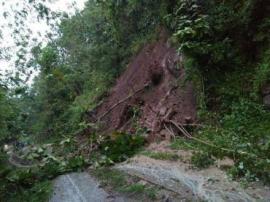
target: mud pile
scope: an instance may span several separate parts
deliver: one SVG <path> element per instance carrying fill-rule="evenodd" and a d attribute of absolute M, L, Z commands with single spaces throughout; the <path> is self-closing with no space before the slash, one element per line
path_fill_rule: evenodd
<path fill-rule="evenodd" d="M 104 131 L 119 131 L 134 132 L 134 125 L 132 121 L 134 114 L 134 109 L 139 110 L 139 116 L 138 121 L 141 126 L 149 129 L 150 135 L 150 139 L 157 138 L 157 136 L 166 136 L 167 132 L 164 127 L 163 121 L 167 120 L 171 120 L 182 124 L 195 122 L 196 118 L 196 100 L 194 90 L 191 84 L 187 82 L 183 85 L 185 74 L 182 61 L 182 57 L 177 54 L 176 50 L 169 45 L 167 38 L 163 36 L 159 41 L 145 46 L 135 58 L 131 62 L 125 72 L 121 75 L 116 84 L 110 91 L 108 96 L 100 106 L 96 110 L 96 117 L 103 125 Z"/>

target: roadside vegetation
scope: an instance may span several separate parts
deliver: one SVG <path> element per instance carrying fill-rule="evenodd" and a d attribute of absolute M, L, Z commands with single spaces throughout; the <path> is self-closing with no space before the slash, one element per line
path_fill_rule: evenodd
<path fill-rule="evenodd" d="M 93 175 L 100 181 L 101 181 L 101 185 L 105 187 L 106 189 L 116 191 L 123 194 L 128 197 L 131 197 L 135 199 L 150 201 L 155 201 L 157 198 L 159 194 L 158 193 L 161 188 L 152 184 L 146 183 L 148 182 L 143 181 L 139 178 L 130 176 L 119 171 L 114 169 L 108 168 L 102 168 L 89 172 Z"/>
<path fill-rule="evenodd" d="M 180 159 L 180 157 L 176 154 L 169 152 L 158 152 L 148 151 L 144 151 L 139 154 L 155 159 L 159 160 L 163 160 L 176 161 Z"/>
<path fill-rule="evenodd" d="M 174 31 L 172 39 L 179 45 L 179 51 L 186 55 L 185 66 L 198 91 L 199 116 L 202 126 L 195 129 L 191 132 L 206 144 L 193 140 L 188 141 L 189 146 L 204 153 L 208 156 L 212 155 L 219 158 L 228 156 L 235 160 L 235 165 L 230 173 L 235 177 L 244 177 L 250 180 L 262 180 L 269 183 L 270 176 L 269 145 L 270 132 L 269 128 L 270 114 L 268 109 L 262 104 L 262 87 L 268 83 L 270 65 L 269 54 L 269 37 L 266 33 L 269 28 L 269 3 L 262 1 L 247 1 L 243 2 L 229 1 L 218 3 L 211 1 L 200 2 L 194 1 L 179 1 L 179 5 L 168 19 L 177 19 L 170 24 Z"/>

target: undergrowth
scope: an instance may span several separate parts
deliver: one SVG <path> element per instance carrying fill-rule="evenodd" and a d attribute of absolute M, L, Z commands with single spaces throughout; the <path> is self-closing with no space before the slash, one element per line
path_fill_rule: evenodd
<path fill-rule="evenodd" d="M 144 152 L 139 153 L 145 156 L 147 156 L 151 158 L 161 160 L 165 160 L 176 161 L 180 159 L 180 158 L 177 154 L 166 152 L 158 152 L 146 151 L 142 151 Z"/>
<path fill-rule="evenodd" d="M 52 181 L 56 176 L 83 168 L 87 163 L 85 159 L 80 155 L 74 155 L 75 149 L 73 143 L 68 138 L 58 143 L 46 144 L 38 146 L 30 146 L 26 147 L 26 151 L 20 155 L 21 161 L 25 161 L 30 162 L 32 166 L 26 168 L 14 167 L 7 161 L 7 157 L 4 153 L 1 162 L 1 166 L 2 166 L 0 175 L 1 179 L 0 186 L 0 198 L 5 201 L 11 201 L 26 202 L 30 201 L 37 202 L 48 201 L 48 199 L 51 195 L 52 189 Z M 61 155 L 63 151 L 66 155 Z"/>
<path fill-rule="evenodd" d="M 139 151 L 140 148 L 144 145 L 145 141 L 144 137 L 137 135 L 131 135 L 123 133 L 119 133 L 115 132 L 116 133 L 113 133 L 111 138 L 105 141 L 100 145 L 100 150 L 101 154 L 106 156 L 109 160 L 115 163 L 116 162 L 121 162 L 128 159 L 130 157 Z"/>
<path fill-rule="evenodd" d="M 27 150 L 21 153 L 21 157 L 37 166 L 29 168 L 14 168 L 10 166 L 5 166 L 6 169 L 1 169 L 2 173 L 1 173 L 3 180 L 0 185 L 0 197 L 7 199 L 5 200 L 20 198 L 20 201 L 28 201 L 27 196 L 34 199 L 36 195 L 43 194 L 43 197 L 38 201 L 46 201 L 46 200 L 50 193 L 51 188 L 48 183 L 57 176 L 69 172 L 81 170 L 90 165 L 100 168 L 110 166 L 116 163 L 124 161 L 138 152 L 145 143 L 145 138 L 139 134 L 130 134 L 115 132 L 111 135 L 107 137 L 93 134 L 90 134 L 90 142 L 85 145 L 85 147 L 80 148 L 79 142 L 78 142 L 73 138 L 66 138 L 59 142 L 59 141 L 50 144 L 46 144 L 38 146 L 28 146 Z M 88 148 L 91 145 L 95 145 L 97 149 L 91 150 L 90 155 L 84 153 L 84 150 Z M 9 193 L 5 191 L 10 189 L 11 187 L 15 187 L 17 191 Z M 121 184 L 121 179 L 119 179 L 119 183 Z M 39 188 L 38 192 L 34 191 Z"/>
<path fill-rule="evenodd" d="M 22 109 L 20 113 L 11 113 L 3 97 L 6 92 L 1 89 L 0 95 L 1 101 L 1 138 L 15 134 L 29 133 L 29 137 L 39 135 L 42 143 L 57 139 L 53 145 L 47 144 L 37 147 L 30 147 L 30 151 L 25 157 L 34 162 L 40 163 L 39 167 L 28 169 L 15 169 L 7 164 L 5 155 L 0 152 L 0 197 L 7 201 L 44 201 L 51 188 L 49 180 L 63 173 L 80 169 L 89 164 L 97 167 L 111 165 L 125 160 L 138 152 L 145 142 L 143 136 L 116 132 L 104 136 L 92 133 L 88 142 L 97 146 L 90 159 L 77 152 L 77 148 L 72 138 L 63 138 L 63 136 L 81 132 L 89 126 L 85 121 L 91 118 L 90 110 L 94 109 L 107 94 L 108 89 L 123 70 L 133 53 L 137 53 L 148 40 L 155 40 L 155 32 L 161 24 L 166 26 L 172 34 L 171 40 L 185 59 L 185 68 L 188 80 L 192 80 L 197 91 L 199 117 L 202 125 L 193 131 L 194 135 L 208 144 L 204 144 L 195 140 L 179 139 L 172 144 L 173 148 L 185 148 L 194 150 L 192 161 L 196 167 L 206 167 L 212 164 L 212 157 L 221 158 L 228 156 L 235 161 L 235 166 L 230 169 L 229 174 L 235 178 L 244 177 L 249 180 L 261 180 L 270 184 L 270 112 L 262 103 L 261 89 L 269 82 L 270 71 L 269 38 L 270 19 L 269 14 L 269 1 L 255 0 L 238 1 L 234 0 L 223 1 L 207 0 L 178 0 L 174 1 L 95 1 L 89 2 L 83 12 L 69 19 L 63 19 L 59 28 L 60 38 L 39 50 L 34 61 L 41 72 L 33 85 L 25 94 L 16 94 L 11 102 L 19 101 Z M 145 187 L 138 185 L 124 187 L 123 179 L 116 173 L 113 185 L 123 187 L 125 191 L 140 193 Z M 174 160 L 175 157 L 168 154 L 146 154 L 153 158 Z M 103 171 L 102 171 L 108 181 L 110 172 Z M 138 129 L 136 133 L 143 133 L 144 129 Z M 16 116 L 23 120 L 16 121 Z M 9 125 L 13 130 L 7 131 Z M 7 119 L 6 114 L 12 114 Z"/>
<path fill-rule="evenodd" d="M 159 188 L 155 186 L 151 185 L 152 186 L 140 183 L 140 179 L 135 177 L 130 176 L 120 171 L 113 169 L 104 167 L 91 171 L 91 173 L 99 180 L 100 180 L 102 185 L 111 188 L 115 191 L 125 194 L 132 195 L 133 197 L 137 197 L 141 200 L 145 199 L 145 200 L 149 199 L 153 200 L 156 199 L 158 192 Z"/>
<path fill-rule="evenodd" d="M 211 156 L 212 155 L 210 155 L 206 152 L 202 153 L 204 152 L 197 152 L 193 154 L 191 158 L 191 162 L 195 167 L 200 169 L 207 168 L 211 165 L 213 165 L 214 161 Z"/>
<path fill-rule="evenodd" d="M 194 140 L 181 139 L 171 146 L 175 148 L 179 146 L 199 152 L 193 159 L 194 164 L 204 167 L 203 160 L 208 161 L 210 157 L 221 158 L 228 156 L 235 161 L 235 166 L 229 171 L 231 176 L 235 178 L 243 177 L 249 180 L 260 180 L 270 184 L 270 111 L 263 105 L 261 90 L 269 81 L 270 64 L 269 53 L 269 37 L 264 30 L 269 27 L 269 2 L 248 0 L 243 2 L 229 1 L 218 2 L 214 1 L 197 1 L 179 0 L 173 13 L 167 17 L 168 25 L 174 34 L 172 40 L 178 48 L 179 52 L 185 55 L 185 67 L 187 74 L 187 78 L 191 79 L 197 90 L 199 117 L 202 125 L 193 131 L 193 135 L 207 144 Z"/>

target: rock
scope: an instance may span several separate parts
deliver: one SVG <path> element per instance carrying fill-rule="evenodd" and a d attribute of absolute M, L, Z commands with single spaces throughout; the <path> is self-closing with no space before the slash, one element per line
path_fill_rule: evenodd
<path fill-rule="evenodd" d="M 159 112 L 161 116 L 164 116 L 166 114 L 167 110 L 167 108 L 165 107 L 161 107 L 160 110 L 160 112 Z"/>
<path fill-rule="evenodd" d="M 141 180 L 137 183 L 143 185 L 144 186 L 148 184 L 146 181 L 142 180 Z"/>

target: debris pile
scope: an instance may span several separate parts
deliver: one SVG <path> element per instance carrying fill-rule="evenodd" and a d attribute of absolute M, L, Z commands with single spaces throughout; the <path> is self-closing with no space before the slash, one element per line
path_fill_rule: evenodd
<path fill-rule="evenodd" d="M 134 115 L 134 108 L 138 109 L 139 113 L 138 123 L 149 130 L 149 139 L 153 140 L 161 137 L 166 139 L 168 135 L 168 129 L 164 123 L 169 120 L 182 124 L 190 124 L 195 122 L 196 118 L 196 99 L 193 87 L 190 82 L 184 82 L 185 74 L 181 55 L 177 54 L 176 50 L 169 45 L 167 38 L 164 33 L 160 40 L 154 43 L 145 46 L 140 52 L 132 61 L 128 66 L 126 70 L 117 81 L 115 86 L 112 88 L 107 97 L 101 105 L 95 109 L 97 120 L 103 123 L 103 131 L 118 131 L 133 132 L 134 129 L 131 123 Z"/>

